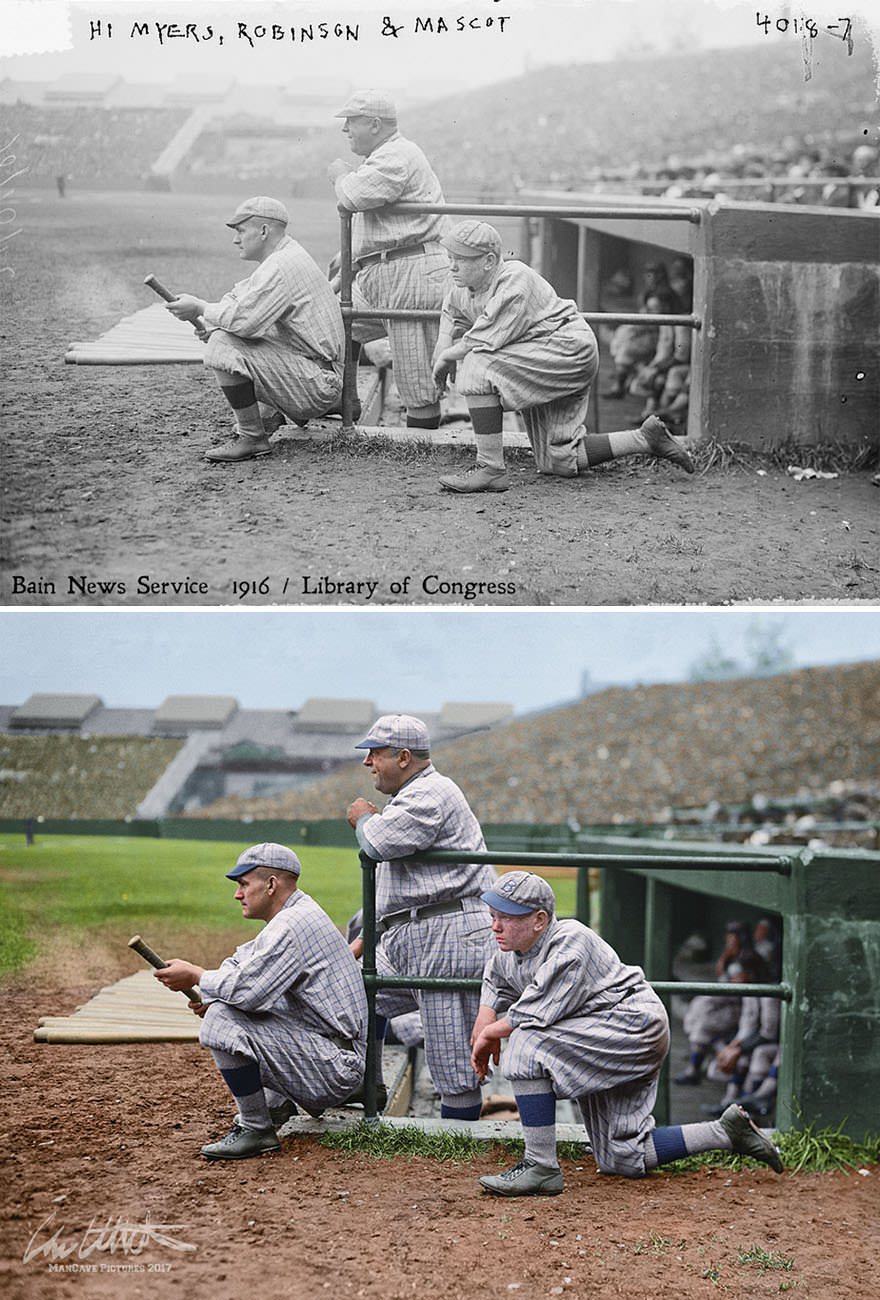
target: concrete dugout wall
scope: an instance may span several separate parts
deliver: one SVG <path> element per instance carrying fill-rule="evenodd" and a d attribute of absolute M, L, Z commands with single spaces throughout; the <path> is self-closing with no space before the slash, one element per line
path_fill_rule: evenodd
<path fill-rule="evenodd" d="M 535 265 L 562 294 L 575 298 L 582 311 L 602 311 L 601 287 L 615 270 L 625 265 L 638 288 L 646 261 L 684 255 L 694 259 L 694 312 L 703 322 L 694 339 L 688 436 L 743 443 L 768 450 L 791 440 L 804 446 L 839 443 L 855 448 L 880 444 L 880 212 L 769 204 L 640 199 L 641 204 L 700 209 L 700 224 L 668 221 L 540 218 L 532 250 Z M 519 203 L 620 206 L 636 202 L 630 197 L 530 191 L 517 196 Z"/>

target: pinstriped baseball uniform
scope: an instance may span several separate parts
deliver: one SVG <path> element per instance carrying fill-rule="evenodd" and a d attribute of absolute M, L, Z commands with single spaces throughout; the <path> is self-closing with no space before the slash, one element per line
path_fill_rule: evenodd
<path fill-rule="evenodd" d="M 340 305 L 327 279 L 304 248 L 287 235 L 248 278 L 237 283 L 219 302 L 208 304 L 203 317 L 212 331 L 206 346 L 205 365 L 236 374 L 245 374 L 253 381 L 258 399 L 294 418 L 317 416 L 336 406 L 341 394 L 344 338 Z"/>
<path fill-rule="evenodd" d="M 641 968 L 624 965 L 611 947 L 579 921 L 553 919 L 540 939 L 526 953 L 496 951 L 485 968 L 481 1002 L 507 1018 L 514 1029 L 506 1044 L 502 1063 L 505 1074 L 515 1086 L 517 1079 L 550 1078 L 556 1096 L 578 1100 L 599 1169 L 632 1177 L 644 1174 L 644 1143 L 654 1124 L 651 1113 L 656 1095 L 658 1074 L 669 1045 L 668 1019 L 662 1003 L 646 982 Z"/>
<path fill-rule="evenodd" d="M 414 854 L 432 849 L 483 852 L 485 845 L 480 826 L 458 786 L 429 764 L 388 800 L 382 812 L 363 819 L 358 826 L 371 853 L 380 863 L 377 869 L 377 918 L 425 904 L 464 899 L 463 910 L 398 924 L 381 933 L 377 947 L 377 970 L 384 975 L 406 975 L 480 977 L 494 945 L 487 909 L 478 896 L 498 878 L 494 867 L 463 861 L 451 864 L 422 864 Z M 436 1088 L 445 1096 L 459 1095 L 480 1086 L 470 1063 L 469 1037 L 478 1009 L 478 993 L 387 989 L 377 993 L 377 1006 L 383 1016 L 394 1017 L 418 1007 L 421 1011 L 427 1063 Z M 393 861 L 406 855 L 407 861 Z"/>
<path fill-rule="evenodd" d="M 256 1058 L 263 1084 L 296 1101 L 328 1106 L 344 1099 L 361 1083 L 365 1063 L 367 1008 L 361 972 L 346 941 L 320 906 L 307 894 L 298 889 L 254 939 L 243 944 L 215 970 L 205 972 L 199 982 L 203 1000 L 209 1003 L 200 1031 L 201 1045 Z"/>
<path fill-rule="evenodd" d="M 353 307 L 360 309 L 375 307 L 439 310 L 449 281 L 449 259 L 438 242 L 449 226 L 449 219 L 439 214 L 390 213 L 386 206 L 398 202 L 444 203 L 443 189 L 419 146 L 396 133 L 371 152 L 355 171 L 336 180 L 337 197 L 355 213 L 352 224 L 353 256 L 356 262 L 374 253 L 424 244 L 425 252 L 388 261 L 372 260 L 360 269 L 353 290 Z M 431 361 L 439 330 L 436 322 L 386 322 L 397 387 L 405 407 L 426 407 L 436 401 L 436 387 L 432 378 Z M 353 334 L 358 337 L 357 322 Z"/>
<path fill-rule="evenodd" d="M 547 281 L 519 260 L 501 262 L 495 279 L 485 288 L 476 292 L 463 287 L 452 287 L 444 300 L 442 325 L 470 343 L 473 349 L 457 364 L 456 390 L 464 396 L 498 392 L 504 408 L 522 412 L 539 471 L 566 476 L 577 475 L 576 447 L 586 415 L 590 388 L 598 372 L 598 341 L 572 300 L 561 299 Z"/>

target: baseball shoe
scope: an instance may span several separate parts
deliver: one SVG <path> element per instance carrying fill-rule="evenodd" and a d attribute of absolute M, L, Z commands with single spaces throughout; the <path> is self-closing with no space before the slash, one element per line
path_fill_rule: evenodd
<path fill-rule="evenodd" d="M 212 462 L 238 462 L 268 455 L 272 451 L 267 436 L 261 437 L 239 436 L 231 442 L 209 450 L 205 454 L 206 459 Z"/>
<path fill-rule="evenodd" d="M 201 1147 L 200 1153 L 210 1160 L 227 1159 L 232 1160 L 245 1159 L 280 1150 L 280 1143 L 273 1128 L 256 1129 L 245 1127 L 239 1124 L 234 1124 L 232 1129 L 226 1137 L 216 1142 Z"/>
<path fill-rule="evenodd" d="M 563 1191 L 563 1182 L 561 1170 L 557 1167 L 545 1166 L 524 1157 L 511 1169 L 499 1175 L 485 1175 L 480 1177 L 479 1182 L 488 1191 L 494 1194 L 506 1196 L 539 1195 L 557 1195 Z"/>
<path fill-rule="evenodd" d="M 495 492 L 505 492 L 510 486 L 506 471 L 480 465 L 460 475 L 442 475 L 439 481 L 442 488 L 458 493 Z"/>
<path fill-rule="evenodd" d="M 384 1111 L 388 1098 L 386 1085 L 382 1083 L 376 1086 L 377 1099 L 376 1097 L 377 1110 L 380 1112 Z M 364 1105 L 364 1089 L 362 1084 L 358 1089 L 347 1098 L 339 1104 L 345 1106 L 357 1104 Z"/>
<path fill-rule="evenodd" d="M 777 1173 L 783 1173 L 783 1166 L 778 1149 L 761 1131 L 753 1122 L 744 1109 L 736 1104 L 732 1104 L 724 1111 L 719 1120 L 721 1126 L 730 1139 L 734 1151 L 769 1165 Z"/>
<path fill-rule="evenodd" d="M 650 415 L 641 424 L 640 431 L 646 439 L 652 455 L 669 460 L 690 475 L 695 472 L 695 466 L 687 450 L 674 440 L 662 420 L 655 415 Z"/>
<path fill-rule="evenodd" d="M 673 1077 L 673 1082 L 677 1085 L 698 1086 L 701 1081 L 701 1076 L 699 1072 L 695 1072 L 690 1069 L 687 1069 Z"/>

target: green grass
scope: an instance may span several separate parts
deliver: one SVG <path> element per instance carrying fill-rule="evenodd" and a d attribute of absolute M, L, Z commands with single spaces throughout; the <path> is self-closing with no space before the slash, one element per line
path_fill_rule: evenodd
<path fill-rule="evenodd" d="M 522 1139 L 506 1139 L 476 1140 L 468 1134 L 449 1130 L 428 1132 L 415 1124 L 395 1126 L 362 1121 L 346 1129 L 324 1133 L 318 1139 L 319 1143 L 347 1157 L 357 1154 L 365 1154 L 375 1159 L 412 1158 L 417 1157 L 455 1163 L 467 1162 L 495 1150 L 500 1164 L 521 1157 L 524 1147 Z M 582 1144 L 576 1142 L 558 1143 L 558 1156 L 575 1161 L 582 1160 L 584 1153 Z"/>
<path fill-rule="evenodd" d="M 770 1269 L 790 1271 L 794 1268 L 794 1258 L 785 1256 L 768 1251 L 756 1244 L 747 1249 L 740 1247 L 738 1253 L 738 1263 L 758 1263 L 761 1274 Z"/>
<path fill-rule="evenodd" d="M 60 932 L 73 944 L 88 944 L 90 933 L 112 934 L 124 946 L 136 931 L 161 953 L 163 934 L 239 930 L 242 942 L 256 933 L 253 923 L 242 920 L 239 906 L 232 897 L 236 886 L 224 876 L 250 841 L 235 843 L 119 837 L 41 837 L 38 832 L 34 845 L 26 846 L 21 836 L 0 836 L 0 974 L 22 970 Z M 361 874 L 355 850 L 312 847 L 297 850 L 303 865 L 302 888 L 318 900 L 334 921 L 343 928 L 361 902 Z"/>
<path fill-rule="evenodd" d="M 776 1132 L 774 1138 L 779 1149 L 783 1165 L 789 1172 L 831 1172 L 839 1170 L 847 1172 L 855 1168 L 880 1162 L 880 1136 L 868 1133 L 860 1143 L 843 1133 L 843 1120 L 837 1128 L 827 1127 L 817 1131 L 814 1122 L 784 1133 Z M 733 1152 L 710 1152 L 690 1156 L 665 1166 L 664 1170 L 674 1174 L 687 1173 L 704 1166 L 729 1169 L 764 1168 L 761 1163 Z M 796 1118 L 802 1125 L 805 1121 L 799 1112 Z"/>

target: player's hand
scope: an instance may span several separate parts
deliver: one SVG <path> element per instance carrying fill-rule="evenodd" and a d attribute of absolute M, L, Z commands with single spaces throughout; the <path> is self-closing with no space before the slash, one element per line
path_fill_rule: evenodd
<path fill-rule="evenodd" d="M 364 945 L 362 937 L 358 937 L 349 944 L 350 949 L 356 960 L 359 960 L 363 954 Z"/>
<path fill-rule="evenodd" d="M 445 354 L 441 353 L 434 364 L 432 372 L 434 381 L 438 389 L 442 393 L 446 388 L 447 384 L 450 380 L 454 381 L 456 370 L 456 365 L 455 361 L 447 359 Z"/>
<path fill-rule="evenodd" d="M 488 1074 L 489 1060 L 493 1060 L 496 1065 L 500 1062 L 501 1042 L 500 1038 L 488 1035 L 484 1030 L 479 1036 L 473 1046 L 471 1062 L 475 1072 L 483 1082 Z"/>
<path fill-rule="evenodd" d="M 200 1018 L 204 1017 L 208 1008 L 208 1004 L 201 1002 L 197 1003 L 191 1001 L 188 1005 L 193 1014 Z"/>
<path fill-rule="evenodd" d="M 204 972 L 204 968 L 197 967 L 191 963 L 175 958 L 170 961 L 167 966 L 153 972 L 154 977 L 168 988 L 174 991 L 181 991 L 197 985 Z"/>
<path fill-rule="evenodd" d="M 487 1025 L 495 1023 L 497 1019 L 497 1014 L 494 1009 L 486 1005 L 481 1005 L 473 1026 L 469 1041 L 472 1048 Z"/>
<path fill-rule="evenodd" d="M 196 326 L 195 332 L 198 339 L 203 342 L 206 342 L 211 332 L 202 324 Z"/>
<path fill-rule="evenodd" d="M 732 1073 L 738 1062 L 741 1052 L 739 1045 L 733 1043 L 727 1045 L 718 1051 L 716 1058 L 718 1068 L 725 1073 Z"/>
<path fill-rule="evenodd" d="M 350 173 L 353 169 L 348 163 L 338 157 L 330 163 L 327 169 L 327 175 L 329 180 L 334 183 L 341 177 Z"/>
<path fill-rule="evenodd" d="M 375 814 L 379 811 L 377 806 L 364 798 L 360 797 L 349 806 L 346 815 L 350 825 L 354 828 L 359 818 L 365 814 Z"/>
<path fill-rule="evenodd" d="M 199 316 L 203 314 L 207 304 L 204 300 L 188 294 L 180 294 L 172 301 L 166 304 L 166 309 L 179 320 L 196 321 Z"/>

